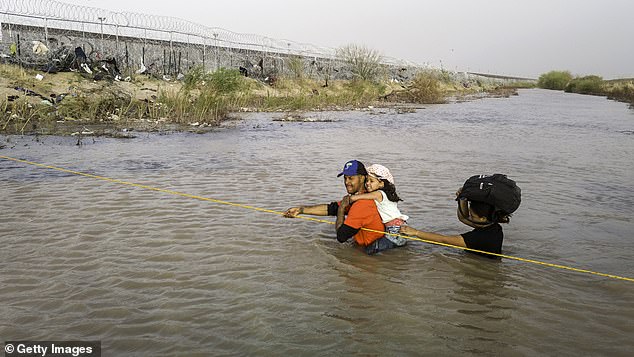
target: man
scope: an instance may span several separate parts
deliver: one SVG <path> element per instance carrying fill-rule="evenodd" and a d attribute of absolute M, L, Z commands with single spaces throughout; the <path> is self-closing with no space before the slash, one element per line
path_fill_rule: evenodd
<path fill-rule="evenodd" d="M 352 203 L 349 196 L 366 192 L 365 183 L 367 172 L 364 164 L 356 160 L 352 160 L 345 163 L 343 170 L 337 177 L 344 176 L 344 184 L 349 195 L 343 197 L 342 202 L 332 202 L 328 204 L 322 204 L 311 206 L 302 206 L 289 208 L 283 216 L 290 218 L 296 217 L 300 214 L 305 214 L 323 216 L 337 216 L 336 225 L 337 240 L 342 243 L 353 237 L 356 243 L 364 247 L 367 254 L 372 255 L 384 250 L 396 247 L 394 243 L 383 236 L 384 226 L 375 204 L 374 200 L 360 200 Z M 372 230 L 367 232 L 364 228 Z"/>

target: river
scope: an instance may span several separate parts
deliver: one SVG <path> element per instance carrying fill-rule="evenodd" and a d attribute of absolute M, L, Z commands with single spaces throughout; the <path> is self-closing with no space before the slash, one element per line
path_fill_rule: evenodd
<path fill-rule="evenodd" d="M 369 257 L 354 245 L 337 243 L 332 224 L 284 218 L 273 213 L 118 184 L 0 158 L 1 235 L 0 264 L 0 338 L 4 340 L 102 340 L 103 356 L 146 355 L 247 355 L 251 356 L 400 355 L 629 355 L 633 352 L 634 286 L 632 282 L 506 259 L 491 260 L 450 248 L 414 241 L 404 247 Z M 504 228 L 503 254 L 634 278 L 634 163 L 634 111 L 624 104 L 597 97 L 540 90 L 520 90 L 518 96 L 423 107 L 410 114 L 376 107 L 361 111 L 307 113 L 315 122 L 280 122 L 281 113 L 247 113 L 206 134 L 176 133 L 166 135 L 138 133 L 135 139 L 84 138 L 78 147 L 76 137 L 1 136 L 2 155 L 168 190 L 276 211 L 296 205 L 330 202 L 345 195 L 342 179 L 335 177 L 349 158 L 384 165 L 393 171 L 403 211 L 414 227 L 455 235 L 469 230 L 456 219 L 454 193 L 469 175 L 504 172 L 522 188 L 522 205 Z"/>

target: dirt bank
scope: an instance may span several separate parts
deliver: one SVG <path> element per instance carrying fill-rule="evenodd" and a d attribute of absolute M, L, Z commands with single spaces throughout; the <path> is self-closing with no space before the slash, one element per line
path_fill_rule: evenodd
<path fill-rule="evenodd" d="M 10 134 L 101 135 L 117 137 L 132 137 L 137 131 L 183 131 L 206 132 L 228 118 L 236 117 L 236 113 L 244 111 L 271 111 L 291 113 L 286 116 L 302 118 L 301 111 L 338 110 L 353 110 L 370 106 L 400 108 L 404 112 L 414 110 L 411 100 L 410 89 L 403 83 L 376 83 L 353 81 L 320 81 L 303 78 L 283 78 L 267 83 L 244 77 L 230 71 L 219 71 L 212 75 L 203 75 L 199 78 L 187 77 L 179 80 L 159 79 L 144 75 L 136 75 L 124 78 L 95 80 L 79 72 L 44 73 L 25 69 L 15 65 L 1 64 L 0 71 L 0 133 Z M 513 89 L 486 88 L 438 81 L 434 88 L 441 95 L 431 102 L 444 102 L 446 97 L 472 98 L 468 95 L 481 95 L 487 91 L 496 97 L 513 95 Z"/>

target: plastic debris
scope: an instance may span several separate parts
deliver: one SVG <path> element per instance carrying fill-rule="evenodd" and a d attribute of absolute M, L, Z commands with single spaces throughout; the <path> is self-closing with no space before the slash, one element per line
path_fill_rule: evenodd
<path fill-rule="evenodd" d="M 137 70 L 134 72 L 137 74 L 141 74 L 143 73 L 147 70 L 146 66 L 142 63 L 141 62 L 141 67 Z"/>
<path fill-rule="evenodd" d="M 33 45 L 32 51 L 36 54 L 39 55 L 45 55 L 49 50 L 46 45 L 39 41 L 31 41 L 31 42 Z"/>
<path fill-rule="evenodd" d="M 92 71 L 86 63 L 81 63 L 80 67 L 87 73 L 90 74 L 94 73 Z"/>

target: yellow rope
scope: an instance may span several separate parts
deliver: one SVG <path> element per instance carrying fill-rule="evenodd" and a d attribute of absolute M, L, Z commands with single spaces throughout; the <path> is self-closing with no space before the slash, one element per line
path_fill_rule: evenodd
<path fill-rule="evenodd" d="M 284 215 L 284 212 L 261 208 L 253 206 L 189 194 L 140 184 L 71 170 L 49 165 L 19 159 L 0 155 L 0 158 L 67 173 L 92 178 L 123 185 L 131 186 L 148 190 L 170 194 L 184 197 L 226 205 L 247 209 L 280 215 Z M 509 259 L 560 269 L 610 278 L 632 282 L 634 282 L 634 278 L 630 278 L 616 275 L 597 272 L 563 265 L 544 262 L 536 260 L 494 253 L 432 241 L 404 235 L 396 235 L 406 239 L 453 248 L 479 253 L 482 253 L 499 257 Z M 323 223 L 334 224 L 334 222 L 305 216 L 299 216 L 295 218 Z M 386 232 L 364 228 L 361 228 L 367 231 L 385 234 Z"/>

